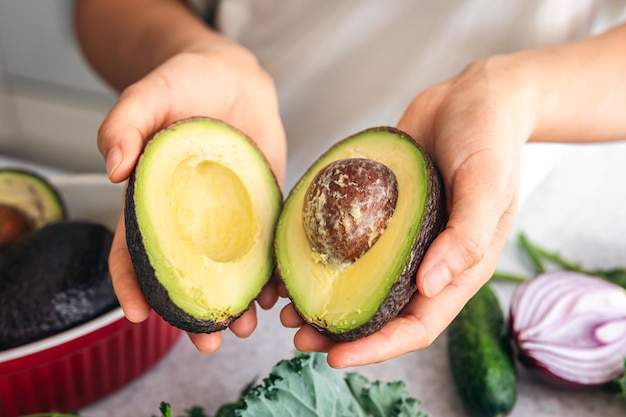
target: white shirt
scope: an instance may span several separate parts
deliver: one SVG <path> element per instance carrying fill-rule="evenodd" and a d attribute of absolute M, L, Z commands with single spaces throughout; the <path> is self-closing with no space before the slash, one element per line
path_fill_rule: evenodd
<path fill-rule="evenodd" d="M 317 0 L 222 0 L 215 24 L 228 36 L 252 50 L 276 82 L 289 148 L 286 190 L 290 189 L 310 164 L 335 142 L 363 129 L 379 125 L 395 125 L 412 99 L 424 88 L 454 76 L 470 63 L 481 57 L 586 37 L 616 24 L 626 16 L 626 0 L 520 0 L 500 1 L 478 0 L 349 0 L 337 1 Z M 553 159 L 555 149 L 547 153 L 544 146 L 544 158 Z"/>

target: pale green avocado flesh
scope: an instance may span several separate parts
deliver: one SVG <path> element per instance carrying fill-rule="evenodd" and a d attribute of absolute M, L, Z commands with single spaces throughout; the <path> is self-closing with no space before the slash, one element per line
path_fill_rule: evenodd
<path fill-rule="evenodd" d="M 271 275 L 274 265 L 272 246 L 275 223 L 282 203 L 281 193 L 271 169 L 261 153 L 245 135 L 224 123 L 212 119 L 196 118 L 178 123 L 157 134 L 147 145 L 135 171 L 132 194 L 134 215 L 143 250 L 153 272 L 153 277 L 141 277 L 141 253 L 134 257 L 133 261 L 149 301 L 152 282 L 156 281 L 166 291 L 169 301 L 153 297 L 153 308 L 167 319 L 174 309 L 177 316 L 186 315 L 192 324 L 175 324 L 189 331 L 206 331 L 198 327 L 197 322 L 225 323 L 243 313 L 258 294 Z"/>
<path fill-rule="evenodd" d="M 374 317 L 390 294 L 393 287 L 406 272 L 405 267 L 409 263 L 416 264 L 412 258 L 415 254 L 414 249 L 419 239 L 428 202 L 432 171 L 419 147 L 407 136 L 391 128 L 372 128 L 340 142 L 323 155 L 304 175 L 289 194 L 278 222 L 275 243 L 278 270 L 296 310 L 306 321 L 332 335 L 340 335 L 363 326 Z M 398 195 L 396 206 L 390 222 L 378 241 L 360 258 L 350 265 L 339 267 L 320 261 L 319 254 L 312 250 L 303 229 L 302 212 L 306 190 L 316 173 L 331 162 L 348 158 L 367 158 L 383 164 L 392 170 L 397 179 Z"/>

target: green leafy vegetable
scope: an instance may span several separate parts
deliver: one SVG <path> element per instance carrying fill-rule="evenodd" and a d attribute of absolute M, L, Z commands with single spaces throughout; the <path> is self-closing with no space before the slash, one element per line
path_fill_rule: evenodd
<path fill-rule="evenodd" d="M 616 268 L 617 269 L 605 270 L 597 270 L 589 272 L 593 275 L 603 278 L 620 286 L 626 289 L 626 269 Z"/>
<path fill-rule="evenodd" d="M 183 417 L 210 417 L 206 415 L 202 407 L 195 406 L 190 409 L 186 411 L 186 413 Z M 172 417 L 171 406 L 168 402 L 161 402 L 159 408 L 160 413 L 161 413 L 160 417 Z M 150 417 L 158 417 L 153 415 Z"/>
<path fill-rule="evenodd" d="M 543 263 L 540 249 L 535 245 L 529 241 L 525 234 L 519 232 L 517 241 L 520 246 L 525 252 L 532 264 L 536 273 L 541 273 L 547 271 Z"/>
<path fill-rule="evenodd" d="M 566 259 L 558 253 L 549 250 L 537 244 L 530 241 L 524 233 L 520 232 L 518 235 L 518 243 L 525 253 L 530 259 L 534 267 L 536 273 L 546 272 L 547 268 L 543 261 L 548 261 L 560 268 L 565 270 L 578 272 L 598 277 L 604 279 L 622 287 L 626 289 L 626 268 L 617 268 L 606 270 L 596 269 L 598 270 L 587 270 L 581 265 Z"/>
<path fill-rule="evenodd" d="M 232 416 L 235 410 L 239 408 L 243 407 L 244 403 L 243 402 L 243 397 L 250 392 L 250 390 L 254 387 L 255 383 L 254 381 L 245 386 L 240 394 L 240 398 L 235 402 L 223 404 L 218 410 L 215 417 L 227 417 Z M 187 416 L 189 417 L 207 417 L 204 415 L 200 415 L 200 414 L 196 416 L 192 415 Z"/>
<path fill-rule="evenodd" d="M 343 376 L 328 366 L 325 353 L 298 353 L 290 360 L 283 360 L 273 367 L 271 373 L 260 385 L 246 387 L 241 396 L 236 402 L 225 404 L 217 411 L 216 417 L 273 417 L 277 416 L 306 417 L 428 417 L 425 413 L 418 409 L 420 401 L 409 396 L 405 383 L 401 381 L 389 382 L 375 381 L 370 383 L 366 378 L 357 373 L 349 373 Z M 201 408 L 195 407 L 187 412 L 186 417 L 207 417 Z M 172 417 L 169 404 L 161 403 L 161 417 Z"/>
<path fill-rule="evenodd" d="M 394 416 L 397 417 L 421 416 L 426 417 L 426 414 L 418 411 L 416 415 L 416 408 L 419 404 L 418 400 L 409 396 L 405 384 L 399 381 L 388 383 L 384 383 L 380 381 L 375 381 L 368 386 L 368 380 L 362 376 L 356 373 L 348 373 L 345 380 L 352 394 L 365 412 L 367 416 L 378 417 Z"/>
<path fill-rule="evenodd" d="M 171 407 L 169 403 L 161 402 L 159 409 L 162 415 L 162 417 L 171 417 Z"/>
<path fill-rule="evenodd" d="M 228 417 L 298 416 L 307 417 L 341 417 L 345 416 L 364 417 L 425 417 L 425 414 L 417 409 L 419 401 L 410 397 L 403 382 L 384 383 L 377 381 L 370 384 L 363 376 L 352 373 L 344 377 L 328 366 L 325 355 L 320 353 L 298 353 L 293 359 L 280 361 L 272 370 L 269 377 L 265 378 L 262 384 L 252 388 L 242 399 L 243 405 L 232 410 Z"/>
<path fill-rule="evenodd" d="M 188 410 L 186 416 L 189 417 L 208 417 L 204 412 L 203 408 L 198 406 L 195 406 Z"/>

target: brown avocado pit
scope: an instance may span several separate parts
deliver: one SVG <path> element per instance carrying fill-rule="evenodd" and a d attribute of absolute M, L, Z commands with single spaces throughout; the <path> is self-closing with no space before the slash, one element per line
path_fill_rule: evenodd
<path fill-rule="evenodd" d="M 350 158 L 332 162 L 318 172 L 306 191 L 303 209 L 303 227 L 312 249 L 320 257 L 320 261 L 333 263 L 339 267 L 353 263 L 369 250 L 380 237 L 391 220 L 398 196 L 397 180 L 392 170 L 381 163 L 363 158 Z"/>
<path fill-rule="evenodd" d="M 441 176 L 429 155 L 406 133 L 390 127 L 375 127 L 358 133 L 339 142 L 322 155 L 304 174 L 288 195 L 277 223 L 274 245 L 278 272 L 294 308 L 307 323 L 335 340 L 348 341 L 359 339 L 379 330 L 400 313 L 417 290 L 416 271 L 428 247 L 443 229 L 446 220 L 445 205 Z"/>
<path fill-rule="evenodd" d="M 33 226 L 27 215 L 15 207 L 3 204 L 0 204 L 0 253 L 17 241 L 33 229 Z"/>
<path fill-rule="evenodd" d="M 45 226 L 66 219 L 66 210 L 64 202 L 58 190 L 45 178 L 34 172 L 25 169 L 8 167 L 0 169 L 0 253 L 29 233 Z"/>

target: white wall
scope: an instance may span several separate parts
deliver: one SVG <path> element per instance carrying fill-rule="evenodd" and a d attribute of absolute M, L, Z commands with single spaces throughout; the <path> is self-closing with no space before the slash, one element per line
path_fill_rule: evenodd
<path fill-rule="evenodd" d="M 102 172 L 105 166 L 96 146 L 96 135 L 98 126 L 115 100 L 115 93 L 99 80 L 83 60 L 74 40 L 71 18 L 73 0 L 1 0 L 0 5 L 0 154 L 17 157 L 74 171 L 87 172 Z"/>

